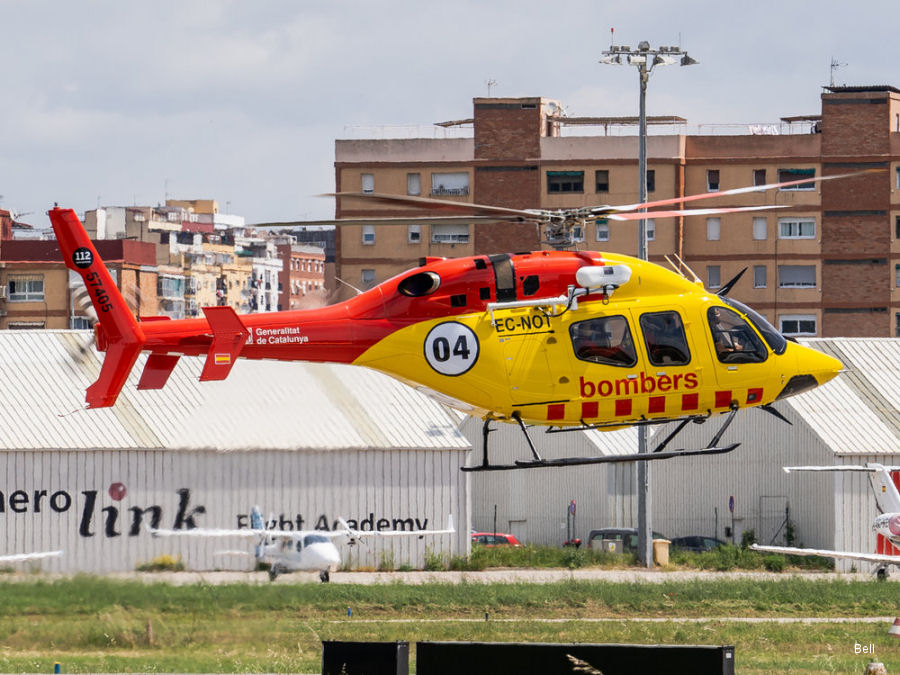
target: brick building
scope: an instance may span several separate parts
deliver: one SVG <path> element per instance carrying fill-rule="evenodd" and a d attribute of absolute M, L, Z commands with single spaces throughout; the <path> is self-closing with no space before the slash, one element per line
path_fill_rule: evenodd
<path fill-rule="evenodd" d="M 790 336 L 900 336 L 900 200 L 893 196 L 900 188 L 900 90 L 890 86 L 825 88 L 820 114 L 782 119 L 778 126 L 745 128 L 742 133 L 651 134 L 648 139 L 648 196 L 653 200 L 868 169 L 883 171 L 857 177 L 703 201 L 702 206 L 779 206 L 779 210 L 649 220 L 649 258 L 662 264 L 671 253 L 681 256 L 711 290 L 748 268 L 730 294 L 756 308 Z M 473 118 L 445 124 L 471 130 L 469 137 L 335 141 L 336 191 L 405 194 L 517 208 L 559 208 L 637 202 L 637 135 L 609 135 L 614 118 L 565 118 L 555 100 L 536 98 L 475 98 Z M 339 227 L 336 246 L 336 275 L 350 283 L 369 286 L 411 267 L 423 256 L 459 256 L 540 249 L 540 236 L 534 225 L 445 223 L 427 219 L 441 214 L 345 198 L 339 202 L 335 217 L 360 219 L 421 214 L 421 222 L 399 226 L 364 225 Z M 636 223 L 586 221 L 579 248 L 637 253 Z M 577 135 L 585 124 L 603 125 L 608 135 Z"/>

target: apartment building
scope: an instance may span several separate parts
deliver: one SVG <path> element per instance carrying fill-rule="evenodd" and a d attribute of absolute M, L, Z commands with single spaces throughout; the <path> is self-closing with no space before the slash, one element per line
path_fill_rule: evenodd
<path fill-rule="evenodd" d="M 825 88 L 819 113 L 782 119 L 774 125 L 719 129 L 650 134 L 647 141 L 649 200 L 719 192 L 733 188 L 876 169 L 880 171 L 858 177 L 706 200 L 704 206 L 774 206 L 771 211 L 648 220 L 649 257 L 658 263 L 677 253 L 712 291 L 747 268 L 730 294 L 754 307 L 791 336 L 900 336 L 900 197 L 900 117 L 900 90 L 889 86 Z M 460 138 L 336 140 L 335 152 L 336 190 L 342 192 L 385 193 L 431 197 L 464 203 L 547 209 L 638 202 L 637 137 L 633 119 L 564 117 L 556 100 L 537 98 L 474 98 L 472 118 L 443 124 L 469 131 Z M 428 222 L 442 213 L 347 198 L 338 201 L 337 218 L 420 217 L 421 221 L 395 226 L 372 224 L 337 228 L 336 275 L 351 284 L 372 285 L 413 266 L 424 256 L 451 257 L 532 250 L 543 246 L 535 225 Z M 637 254 L 637 224 L 600 220 L 586 221 L 577 247 Z M 588 124 L 603 130 L 603 135 L 583 133 Z"/>

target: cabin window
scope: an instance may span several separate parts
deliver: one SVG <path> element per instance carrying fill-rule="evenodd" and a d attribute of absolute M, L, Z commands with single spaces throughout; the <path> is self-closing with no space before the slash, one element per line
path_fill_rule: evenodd
<path fill-rule="evenodd" d="M 650 363 L 656 366 L 684 365 L 690 362 L 690 352 L 687 342 L 683 323 L 679 314 L 675 310 L 643 314 L 640 318 L 640 323 Z"/>
<path fill-rule="evenodd" d="M 723 363 L 758 363 L 766 360 L 768 353 L 763 342 L 741 316 L 732 310 L 724 307 L 715 306 L 709 308 L 707 315 L 718 359 Z"/>
<path fill-rule="evenodd" d="M 636 351 L 628 323 L 625 317 L 620 315 L 592 319 L 571 324 L 569 331 L 575 355 L 578 359 L 600 364 L 628 367 L 634 366 L 637 362 Z"/>
<path fill-rule="evenodd" d="M 303 542 L 304 546 L 309 546 L 316 543 L 329 543 L 330 539 L 324 535 L 316 534 L 309 534 L 304 537 Z"/>
<path fill-rule="evenodd" d="M 301 552 L 303 548 L 303 544 L 301 540 L 297 539 L 299 540 L 296 540 L 296 550 L 297 552 Z"/>

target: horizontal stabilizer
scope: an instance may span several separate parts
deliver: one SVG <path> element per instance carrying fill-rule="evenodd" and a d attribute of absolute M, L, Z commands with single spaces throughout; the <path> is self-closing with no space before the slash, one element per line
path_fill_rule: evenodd
<path fill-rule="evenodd" d="M 202 308 L 213 335 L 212 343 L 200 377 L 200 381 L 222 380 L 226 379 L 249 336 L 249 332 L 233 309 L 227 306 L 207 307 Z"/>
<path fill-rule="evenodd" d="M 162 389 L 175 367 L 181 355 L 176 355 L 152 353 L 148 358 L 145 365 L 137 389 L 143 390 Z"/>

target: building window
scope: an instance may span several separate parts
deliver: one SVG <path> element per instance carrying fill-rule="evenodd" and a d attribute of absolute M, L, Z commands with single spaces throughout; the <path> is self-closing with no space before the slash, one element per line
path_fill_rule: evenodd
<path fill-rule="evenodd" d="M 647 241 L 655 241 L 655 219 L 646 219 L 646 229 Z"/>
<path fill-rule="evenodd" d="M 609 226 L 608 221 L 604 220 L 598 220 L 596 223 L 596 241 L 609 241 Z"/>
<path fill-rule="evenodd" d="M 753 186 L 761 186 L 766 184 L 766 169 L 755 169 L 753 172 Z"/>
<path fill-rule="evenodd" d="M 584 235 L 584 228 L 581 226 L 573 226 L 571 229 L 571 240 L 574 242 L 583 242 L 585 238 Z"/>
<path fill-rule="evenodd" d="M 753 240 L 767 240 L 767 217 L 753 217 Z"/>
<path fill-rule="evenodd" d="M 721 219 L 718 217 L 711 217 L 706 219 L 707 229 L 707 241 L 720 241 L 721 225 Z"/>
<path fill-rule="evenodd" d="M 895 237 L 896 239 L 900 239 L 900 216 L 897 216 L 895 220 Z"/>
<path fill-rule="evenodd" d="M 10 302 L 37 302 L 44 301 L 45 297 L 44 292 L 44 280 L 42 276 L 11 276 L 8 277 L 8 297 Z"/>
<path fill-rule="evenodd" d="M 897 287 L 900 287 L 900 264 L 896 264 L 898 265 L 895 265 L 895 283 Z"/>
<path fill-rule="evenodd" d="M 446 244 L 469 243 L 469 226 L 464 224 L 460 225 L 454 224 L 433 224 L 431 227 L 431 242 L 437 244 Z"/>
<path fill-rule="evenodd" d="M 413 196 L 417 196 L 421 195 L 421 174 L 417 173 L 407 173 L 407 194 Z"/>
<path fill-rule="evenodd" d="M 431 195 L 458 196 L 464 196 L 469 194 L 469 174 L 466 172 L 455 172 L 451 173 L 432 173 L 432 182 Z"/>
<path fill-rule="evenodd" d="M 895 314 L 895 337 L 900 337 L 900 313 L 896 313 L 898 314 Z"/>
<path fill-rule="evenodd" d="M 778 286 L 781 288 L 816 288 L 816 269 L 815 265 L 778 265 Z"/>
<path fill-rule="evenodd" d="M 371 288 L 375 283 L 375 269 L 365 269 L 365 268 L 361 270 L 361 277 L 362 285 L 366 288 Z"/>
<path fill-rule="evenodd" d="M 374 174 L 365 173 L 361 175 L 361 189 L 363 193 L 369 194 L 374 192 Z"/>
<path fill-rule="evenodd" d="M 372 225 L 362 225 L 362 245 L 375 245 L 375 227 Z"/>
<path fill-rule="evenodd" d="M 719 190 L 719 170 L 707 170 L 707 192 L 714 192 Z"/>
<path fill-rule="evenodd" d="M 815 169 L 778 169 L 778 182 L 785 182 L 796 181 L 805 178 L 811 178 L 815 177 Z M 815 190 L 815 183 L 811 182 L 806 182 L 795 185 L 780 188 L 780 190 Z"/>
<path fill-rule="evenodd" d="M 717 288 L 721 287 L 721 267 L 718 265 L 707 266 L 707 288 Z"/>
<path fill-rule="evenodd" d="M 754 288 L 767 288 L 767 269 L 765 265 L 755 265 L 753 269 L 754 273 Z"/>
<path fill-rule="evenodd" d="M 779 238 L 784 239 L 813 239 L 816 235 L 816 222 L 814 218 L 781 218 L 779 221 Z"/>
<path fill-rule="evenodd" d="M 609 170 L 595 170 L 595 191 L 599 193 L 602 192 L 609 192 Z"/>
<path fill-rule="evenodd" d="M 85 317 L 71 317 L 70 322 L 70 329 L 78 330 L 82 330 L 91 329 L 92 327 L 91 321 Z"/>
<path fill-rule="evenodd" d="M 896 172 L 896 187 L 900 189 L 900 167 L 897 167 Z"/>
<path fill-rule="evenodd" d="M 421 225 L 416 224 L 412 224 L 408 226 L 408 243 L 417 244 L 421 242 Z"/>
<path fill-rule="evenodd" d="M 646 186 L 647 192 L 655 192 L 655 170 L 647 170 L 647 177 Z"/>
<path fill-rule="evenodd" d="M 817 334 L 816 317 L 813 315 L 782 315 L 780 318 L 780 331 L 783 335 L 790 336 L 813 336 Z"/>
<path fill-rule="evenodd" d="M 584 190 L 584 171 L 547 171 L 547 189 L 548 193 L 582 193 Z"/>

